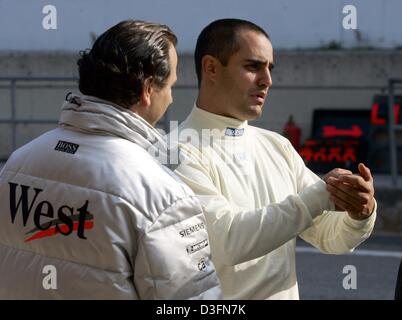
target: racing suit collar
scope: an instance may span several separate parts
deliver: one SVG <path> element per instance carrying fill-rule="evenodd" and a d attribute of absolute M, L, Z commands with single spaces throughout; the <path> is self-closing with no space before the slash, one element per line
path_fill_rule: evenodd
<path fill-rule="evenodd" d="M 195 104 L 188 118 L 192 123 L 196 123 L 202 126 L 198 129 L 218 129 L 222 138 L 237 138 L 243 136 L 246 132 L 248 125 L 247 121 L 240 120 L 233 118 L 219 115 L 206 111 L 200 108 Z M 192 122 L 192 119 L 197 120 Z"/>

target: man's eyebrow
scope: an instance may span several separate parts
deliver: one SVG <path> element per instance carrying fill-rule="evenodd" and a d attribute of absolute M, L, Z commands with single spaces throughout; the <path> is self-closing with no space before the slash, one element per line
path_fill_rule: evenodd
<path fill-rule="evenodd" d="M 246 64 L 247 63 L 260 64 L 266 64 L 269 63 L 265 60 L 253 59 L 245 59 Z"/>
<path fill-rule="evenodd" d="M 258 66 L 263 65 L 264 65 L 268 64 L 270 69 L 271 71 L 274 67 L 275 66 L 273 62 L 268 63 L 268 61 L 267 60 L 251 59 L 244 59 L 245 63 L 253 64 L 257 64 Z"/>

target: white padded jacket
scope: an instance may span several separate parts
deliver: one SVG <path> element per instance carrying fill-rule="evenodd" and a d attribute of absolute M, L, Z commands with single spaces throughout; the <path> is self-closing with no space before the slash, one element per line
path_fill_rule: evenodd
<path fill-rule="evenodd" d="M 214 267 L 210 259 L 210 249 L 203 212 L 197 199 L 189 188 L 172 172 L 163 166 L 146 151 L 154 144 L 161 139 L 159 133 L 140 117 L 130 111 L 94 97 L 69 95 L 68 100 L 63 106 L 58 128 L 46 133 L 14 152 L 0 173 L 0 299 L 221 299 L 221 293 Z"/>

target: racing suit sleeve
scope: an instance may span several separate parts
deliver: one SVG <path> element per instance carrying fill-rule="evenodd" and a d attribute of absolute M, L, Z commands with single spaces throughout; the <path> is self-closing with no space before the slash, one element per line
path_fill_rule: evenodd
<path fill-rule="evenodd" d="M 193 190 L 200 200 L 204 210 L 211 246 L 212 256 L 218 256 L 221 261 L 228 265 L 234 265 L 263 256 L 290 240 L 311 226 L 313 219 L 320 214 L 329 203 L 328 194 L 325 188 L 325 183 L 321 180 L 307 187 L 296 195 L 290 195 L 282 202 L 265 206 L 259 209 L 248 211 L 233 206 L 219 191 L 217 186 L 219 182 L 215 181 L 211 171 L 212 166 L 206 161 L 205 154 L 201 155 L 198 150 L 187 145 L 181 145 L 180 150 L 182 162 L 174 171 Z"/>
<path fill-rule="evenodd" d="M 376 216 L 377 206 L 376 201 L 373 213 L 366 220 L 357 220 L 353 219 L 344 211 L 335 211 L 335 207 L 333 203 L 329 201 L 327 207 L 329 210 L 314 218 L 312 226 L 299 235 L 304 240 L 325 253 L 340 254 L 350 252 L 356 247 L 369 237 L 374 227 Z M 296 174 L 298 193 L 302 190 L 306 190 L 313 184 L 321 179 L 309 169 L 305 165 L 303 160 L 290 143 L 288 142 L 287 148 L 292 160 Z"/>

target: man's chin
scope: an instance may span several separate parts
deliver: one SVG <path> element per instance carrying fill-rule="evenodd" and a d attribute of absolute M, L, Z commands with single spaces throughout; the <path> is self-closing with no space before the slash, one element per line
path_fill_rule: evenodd
<path fill-rule="evenodd" d="M 254 120 L 260 118 L 262 116 L 263 106 L 264 105 L 253 105 L 249 107 L 248 118 L 247 120 Z"/>
<path fill-rule="evenodd" d="M 242 112 L 240 113 L 233 114 L 229 117 L 232 117 L 242 121 L 251 121 L 260 118 L 262 115 L 262 105 L 250 105 L 246 107 L 248 108 L 243 108 Z"/>

